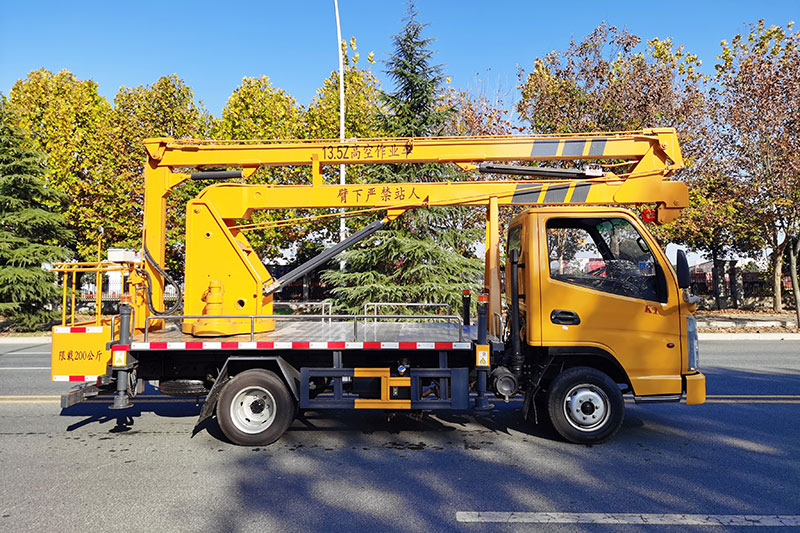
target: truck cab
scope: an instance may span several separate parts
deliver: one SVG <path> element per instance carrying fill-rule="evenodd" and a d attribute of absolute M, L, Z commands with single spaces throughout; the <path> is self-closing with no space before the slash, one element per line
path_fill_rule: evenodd
<path fill-rule="evenodd" d="M 529 209 L 513 220 L 509 227 L 506 249 L 507 258 L 515 251 L 519 257 L 518 266 L 520 333 L 528 367 L 534 369 L 547 359 L 547 373 L 532 393 L 540 395 L 548 405 L 540 405 L 550 416 L 559 431 L 572 441 L 598 441 L 598 431 L 614 426 L 614 411 L 624 410 L 621 393 L 631 393 L 637 401 L 679 401 L 685 392 L 688 404 L 703 403 L 705 396 L 705 377 L 697 371 L 697 335 L 692 314 L 695 305 L 679 286 L 678 277 L 663 252 L 637 215 L 625 209 L 598 207 L 545 207 Z M 561 388 L 566 396 L 550 402 L 557 380 L 571 368 L 579 370 L 572 372 L 574 385 Z M 606 391 L 596 377 L 598 372 L 609 378 L 618 391 Z M 506 292 L 510 302 L 511 283 L 506 283 Z M 512 275 L 507 261 L 506 280 Z"/>

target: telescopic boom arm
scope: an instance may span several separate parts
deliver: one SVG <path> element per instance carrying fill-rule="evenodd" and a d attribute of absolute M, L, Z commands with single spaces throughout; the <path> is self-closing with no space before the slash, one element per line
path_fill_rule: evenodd
<path fill-rule="evenodd" d="M 164 263 L 166 198 L 172 188 L 189 179 L 226 179 L 251 176 L 258 168 L 282 166 L 312 166 L 312 181 L 306 185 L 277 185 L 221 183 L 208 187 L 187 206 L 186 311 L 203 309 L 197 302 L 209 287 L 207 278 L 221 275 L 205 267 L 207 262 L 224 264 L 220 256 L 231 250 L 230 271 L 268 286 L 273 281 L 236 224 L 251 217 L 254 210 L 301 208 L 373 208 L 399 211 L 438 205 L 487 206 L 486 284 L 491 296 L 490 312 L 499 312 L 498 209 L 500 205 L 557 205 L 656 204 L 658 224 L 674 220 L 688 203 L 688 190 L 683 183 L 664 180 L 683 167 L 683 160 L 674 128 L 626 132 L 578 134 L 574 135 L 408 138 L 290 141 L 204 141 L 157 138 L 144 141 L 149 157 L 145 172 L 144 243 L 156 263 Z M 603 161 L 624 172 L 599 172 L 594 168 L 580 174 L 572 171 L 539 170 L 554 179 L 525 180 L 532 167 L 484 166 L 484 172 L 524 174 L 513 180 L 336 185 L 323 183 L 322 165 L 372 164 L 453 163 L 465 170 L 478 170 L 481 163 L 540 162 L 550 161 Z M 259 299 L 257 295 L 236 300 L 248 314 L 262 314 L 271 304 L 271 296 L 252 309 L 249 301 Z M 153 264 L 145 266 L 154 282 L 154 299 L 160 300 L 164 281 Z M 225 306 L 226 314 L 237 311 Z"/>

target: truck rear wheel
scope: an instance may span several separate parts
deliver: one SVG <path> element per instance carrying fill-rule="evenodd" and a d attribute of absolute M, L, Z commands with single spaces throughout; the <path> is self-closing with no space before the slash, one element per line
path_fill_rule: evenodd
<path fill-rule="evenodd" d="M 601 371 L 588 367 L 577 367 L 567 370 L 555 378 L 551 384 L 547 402 L 549 415 L 555 428 L 561 436 L 574 443 L 589 444 L 601 443 L 611 438 L 621 427 L 624 416 L 624 401 L 620 389 L 612 379 Z"/>
<path fill-rule="evenodd" d="M 227 383 L 221 392 L 216 410 L 219 425 L 224 434 L 234 443 L 241 445 L 267 445 L 277 440 L 286 430 L 293 420 L 296 411 L 294 402 L 288 389 L 279 377 L 271 371 L 259 369 L 253 369 L 238 374 Z"/>

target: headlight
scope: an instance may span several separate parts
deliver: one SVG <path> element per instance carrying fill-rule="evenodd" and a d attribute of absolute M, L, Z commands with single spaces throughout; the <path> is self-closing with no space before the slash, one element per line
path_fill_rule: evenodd
<path fill-rule="evenodd" d="M 688 368 L 691 372 L 697 370 L 699 366 L 699 346 L 696 319 L 692 316 L 686 316 L 686 323 L 688 347 Z"/>

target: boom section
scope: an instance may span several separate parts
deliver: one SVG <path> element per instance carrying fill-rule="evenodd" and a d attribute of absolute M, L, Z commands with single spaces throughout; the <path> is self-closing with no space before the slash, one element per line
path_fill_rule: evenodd
<path fill-rule="evenodd" d="M 240 168 L 243 177 L 248 177 L 261 167 L 288 166 L 312 166 L 312 182 L 307 185 L 249 185 L 226 183 L 210 187 L 197 198 L 212 202 L 222 218 L 247 218 L 253 209 L 393 207 L 402 209 L 436 205 L 487 205 L 490 198 L 496 198 L 499 205 L 618 204 L 658 204 L 657 221 L 662 224 L 674 220 L 688 203 L 688 191 L 683 183 L 663 181 L 684 165 L 675 129 L 666 128 L 629 132 L 543 136 L 498 136 L 370 139 L 287 141 L 207 141 L 160 138 L 144 141 L 150 158 L 146 171 L 145 234 L 150 227 L 157 233 L 163 232 L 163 200 L 171 188 L 192 177 L 182 169 L 231 167 Z M 602 176 L 591 179 L 532 180 L 521 178 L 512 180 L 445 183 L 392 184 L 370 186 L 351 184 L 342 186 L 324 185 L 321 169 L 323 165 L 368 164 L 454 163 L 466 170 L 478 169 L 476 164 L 489 161 L 514 162 L 567 161 L 614 161 L 625 173 L 605 172 Z M 227 176 L 229 172 L 215 172 L 208 177 Z"/>
<path fill-rule="evenodd" d="M 618 159 L 635 160 L 636 165 L 632 173 L 638 174 L 655 172 L 665 176 L 684 166 L 676 133 L 672 127 L 631 132 L 577 134 L 542 136 L 485 136 L 406 138 L 367 138 L 344 140 L 237 141 L 176 140 L 169 138 L 154 138 L 145 141 L 150 161 L 150 168 L 196 168 L 206 166 L 228 166 L 252 169 L 267 166 L 278 166 L 354 164 L 419 163 L 471 163 L 487 161 L 545 161 Z"/>
<path fill-rule="evenodd" d="M 212 172 L 200 177 L 228 180 L 239 170 L 243 178 L 249 178 L 261 167 L 311 166 L 311 182 L 304 185 L 220 183 L 209 186 L 187 205 L 187 291 L 184 308 L 204 309 L 202 297 L 209 288 L 207 279 L 219 279 L 221 273 L 202 270 L 225 263 L 225 277 L 257 287 L 273 281 L 242 232 L 250 227 L 246 222 L 256 210 L 302 208 L 386 209 L 390 218 L 404 210 L 432 206 L 459 205 L 486 206 L 486 284 L 491 296 L 490 313 L 499 312 L 498 207 L 505 205 L 560 205 L 655 204 L 657 223 L 673 221 L 688 204 L 688 190 L 683 183 L 666 180 L 684 165 L 675 129 L 666 128 L 624 132 L 558 135 L 480 136 L 416 138 L 374 138 L 338 140 L 225 141 L 158 138 L 146 140 L 145 192 L 143 241 L 152 258 L 144 264 L 152 283 L 153 301 L 161 301 L 164 281 L 155 265 L 165 264 L 166 199 L 172 189 L 206 169 Z M 334 185 L 325 183 L 322 170 L 324 165 L 450 163 L 469 171 L 486 162 L 517 163 L 550 161 L 601 161 L 606 171 L 596 178 L 533 180 L 525 176 L 497 180 Z M 260 290 L 240 289 L 251 296 L 232 301 L 259 303 L 249 314 L 269 314 L 272 299 L 258 297 Z M 146 312 L 137 313 L 137 327 L 142 327 Z M 235 292 L 231 286 L 225 286 L 226 300 Z M 226 264 L 220 257 L 224 252 L 230 254 Z M 244 306 L 230 312 L 244 313 Z"/>
<path fill-rule="evenodd" d="M 661 223 L 673 220 L 688 203 L 688 191 L 682 182 L 664 182 L 657 178 L 642 178 L 635 181 L 606 177 L 577 181 L 556 180 L 550 181 L 502 181 L 325 185 L 270 185 L 226 183 L 213 185 L 205 189 L 194 201 L 213 205 L 221 219 L 248 219 L 254 210 L 300 208 L 363 208 L 410 209 L 437 206 L 486 206 L 493 199 L 500 205 L 554 205 L 658 204 L 657 214 Z"/>

